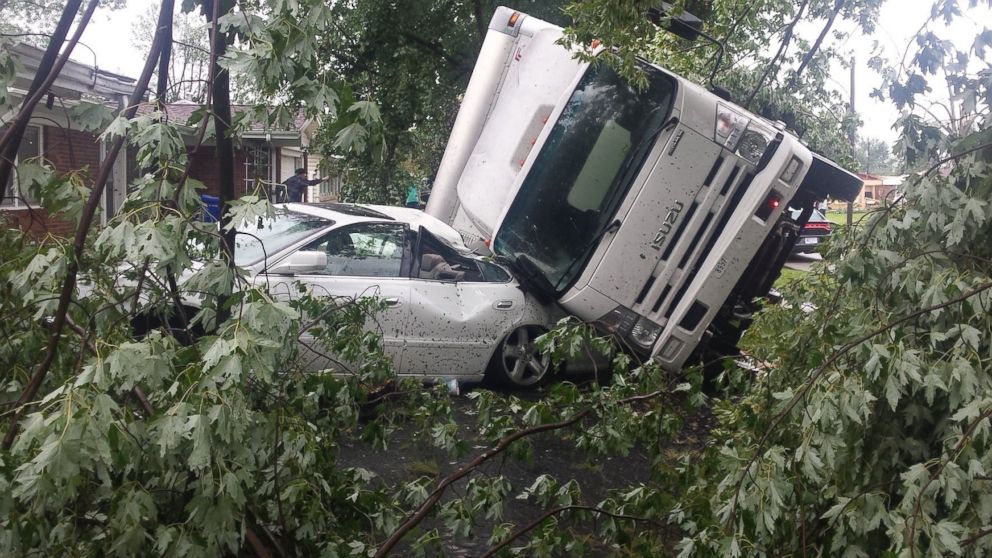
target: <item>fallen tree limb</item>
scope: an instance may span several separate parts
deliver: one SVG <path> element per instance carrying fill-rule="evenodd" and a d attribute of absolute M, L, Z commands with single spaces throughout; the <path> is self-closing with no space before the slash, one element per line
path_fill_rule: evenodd
<path fill-rule="evenodd" d="M 544 424 L 520 430 L 501 439 L 495 446 L 479 455 L 443 479 L 423 503 L 401 524 L 376 552 L 375 557 L 380 558 L 388 555 L 403 538 L 422 521 L 439 501 L 449 487 L 459 480 L 470 474 L 484 463 L 502 453 L 518 440 L 541 433 L 562 429 L 577 423 L 591 414 L 596 407 L 588 407 L 559 422 Z M 647 401 L 668 393 L 668 390 L 657 390 L 649 393 L 633 396 L 616 401 L 613 405 L 628 405 L 633 403 Z"/>
<path fill-rule="evenodd" d="M 73 249 L 68 264 L 53 322 L 52 331 L 43 357 L 25 388 L 17 399 L 16 406 L 2 444 L 3 449 L 9 450 L 17 436 L 18 424 L 26 404 L 35 398 L 55 358 L 76 285 L 76 281 L 84 246 L 96 212 L 103 197 L 103 192 L 116 160 L 126 138 L 118 137 L 108 151 L 83 210 L 74 236 Z M 163 43 L 160 31 L 153 41 L 148 59 L 132 95 L 124 116 L 129 119 L 133 117 L 148 85 L 156 64 Z M 173 0 L 164 0 L 159 15 L 159 22 L 172 17 Z"/>
<path fill-rule="evenodd" d="M 805 398 L 808 393 L 830 366 L 846 354 L 863 343 L 901 324 L 928 313 L 960 303 L 987 290 L 992 288 L 992 282 L 988 282 L 947 301 L 916 310 L 844 344 L 811 373 L 809 378 L 800 390 L 795 394 L 782 411 L 775 415 L 759 441 L 752 456 L 748 461 L 736 485 L 730 511 L 727 517 L 726 525 L 730 525 L 735 517 L 741 489 L 745 481 L 750 475 L 749 470 L 759 459 L 771 436 L 801 400 Z"/>
<path fill-rule="evenodd" d="M 554 508 L 546 511 L 534 520 L 515 531 L 506 539 L 490 549 L 479 558 L 491 558 L 515 540 L 537 527 L 552 516 L 568 511 L 589 511 L 597 514 L 606 515 L 615 519 L 652 523 L 658 526 L 661 526 L 657 521 L 647 518 L 622 514 L 613 513 L 598 507 L 583 505 L 569 505 Z"/>

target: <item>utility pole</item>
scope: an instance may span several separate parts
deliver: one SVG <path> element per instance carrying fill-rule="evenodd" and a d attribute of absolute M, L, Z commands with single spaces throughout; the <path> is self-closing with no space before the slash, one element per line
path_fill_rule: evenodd
<path fill-rule="evenodd" d="M 855 57 L 851 56 L 850 73 L 849 104 L 849 113 L 853 118 L 856 114 L 855 107 Z M 851 227 L 853 222 L 853 202 L 847 201 L 846 221 L 847 227 Z M 850 146 L 853 154 L 855 152 L 856 146 L 856 133 L 852 126 L 848 133 Z"/>

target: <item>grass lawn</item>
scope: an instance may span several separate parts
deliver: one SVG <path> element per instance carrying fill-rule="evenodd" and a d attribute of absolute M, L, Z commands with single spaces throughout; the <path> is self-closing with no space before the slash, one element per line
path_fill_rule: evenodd
<path fill-rule="evenodd" d="M 836 225 L 846 225 L 847 221 L 847 217 L 846 210 L 831 210 L 825 214 L 826 219 Z M 860 220 L 868 213 L 864 211 L 856 211 L 853 212 L 852 221 L 853 224 L 857 225 Z"/>
<path fill-rule="evenodd" d="M 801 278 L 806 272 L 788 268 L 783 268 L 779 277 L 773 285 L 773 288 L 780 290 L 785 285 L 793 281 Z"/>

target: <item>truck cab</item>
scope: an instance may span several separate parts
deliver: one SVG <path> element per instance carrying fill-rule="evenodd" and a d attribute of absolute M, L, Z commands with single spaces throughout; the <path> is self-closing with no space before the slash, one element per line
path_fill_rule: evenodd
<path fill-rule="evenodd" d="M 675 74 L 644 61 L 639 65 L 648 85 L 636 88 L 606 65 L 581 63 L 557 43 L 561 29 L 502 8 L 496 12 L 463 105 L 467 120 L 460 111 L 426 211 L 452 224 L 471 244 L 487 246 L 538 297 L 621 338 L 632 351 L 659 360 L 666 369 L 679 369 L 702 344 L 732 351 L 749 318 L 752 298 L 765 294 L 781 268 L 802 226 L 786 208 L 801 208 L 799 221 L 807 218 L 816 199 L 851 196 L 861 186 L 857 178 L 811 152 L 794 135 Z M 490 82 L 480 87 L 476 76 L 488 76 Z M 499 53 L 486 49 L 499 43 Z M 439 188 L 445 194 L 434 204 Z"/>

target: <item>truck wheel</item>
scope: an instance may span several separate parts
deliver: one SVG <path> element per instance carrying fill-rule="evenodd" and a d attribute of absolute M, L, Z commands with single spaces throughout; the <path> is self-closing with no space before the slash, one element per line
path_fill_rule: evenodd
<path fill-rule="evenodd" d="M 540 350 L 533 344 L 535 339 L 546 332 L 544 328 L 534 325 L 523 325 L 510 332 L 498 346 L 492 358 L 487 375 L 494 380 L 506 386 L 516 388 L 530 387 L 538 384 L 544 379 L 550 367 L 550 356 L 542 354 Z"/>

